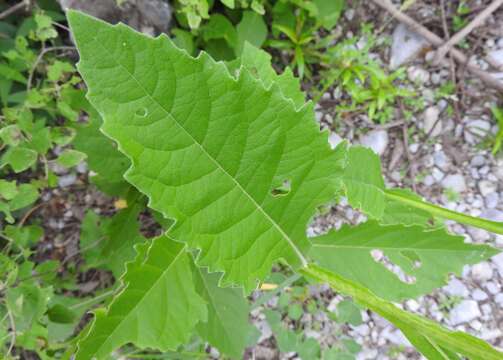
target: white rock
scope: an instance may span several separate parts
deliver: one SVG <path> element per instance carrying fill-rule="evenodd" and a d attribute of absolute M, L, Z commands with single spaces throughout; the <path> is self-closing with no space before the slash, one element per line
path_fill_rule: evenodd
<path fill-rule="evenodd" d="M 487 208 L 492 209 L 493 209 L 498 205 L 499 201 L 499 197 L 498 193 L 494 192 L 489 194 L 485 197 L 485 203 Z"/>
<path fill-rule="evenodd" d="M 354 327 L 353 330 L 359 335 L 364 337 L 369 335 L 370 333 L 370 329 L 368 325 L 366 324 L 361 324 L 361 325 Z"/>
<path fill-rule="evenodd" d="M 416 300 L 412 299 L 406 301 L 406 305 L 410 311 L 416 312 L 420 309 L 420 305 Z"/>
<path fill-rule="evenodd" d="M 69 175 L 65 175 L 58 178 L 58 185 L 63 188 L 66 187 L 73 185 L 76 182 L 77 178 L 75 174 L 67 174 Z"/>
<path fill-rule="evenodd" d="M 440 182 L 445 176 L 445 174 L 439 169 L 435 167 L 432 171 L 432 175 L 436 182 Z"/>
<path fill-rule="evenodd" d="M 413 143 L 409 145 L 409 151 L 414 154 L 415 153 L 417 152 L 419 148 L 419 144 L 417 143 Z"/>
<path fill-rule="evenodd" d="M 331 133 L 328 140 L 331 147 L 333 150 L 342 140 L 342 139 L 339 135 L 335 133 Z"/>
<path fill-rule="evenodd" d="M 499 222 L 503 222 L 503 212 L 495 209 L 487 209 L 482 212 L 481 217 L 482 217 L 489 220 Z"/>
<path fill-rule="evenodd" d="M 448 294 L 448 295 L 455 296 L 466 297 L 470 294 L 467 288 L 461 281 L 456 278 L 452 278 L 447 285 L 443 287 L 444 292 Z"/>
<path fill-rule="evenodd" d="M 479 289 L 475 289 L 472 294 L 471 297 L 473 299 L 477 301 L 483 301 L 487 299 L 488 297 L 488 295 L 483 291 Z"/>
<path fill-rule="evenodd" d="M 466 141 L 471 144 L 477 143 L 486 136 L 490 132 L 491 126 L 490 122 L 483 120 L 479 119 L 477 120 L 473 120 L 468 122 L 465 127 L 464 136 Z"/>
<path fill-rule="evenodd" d="M 435 106 L 429 106 L 425 111 L 423 117 L 423 129 L 426 134 L 431 132 L 431 136 L 435 137 L 439 135 L 442 131 L 442 125 L 441 120 L 437 122 L 440 113 L 439 109 Z"/>
<path fill-rule="evenodd" d="M 475 320 L 471 322 L 470 323 L 470 328 L 471 326 L 474 330 L 479 331 L 482 329 L 482 323 L 480 322 L 481 321 Z"/>
<path fill-rule="evenodd" d="M 429 81 L 430 77 L 430 76 L 429 72 L 422 68 L 414 66 L 412 66 L 408 68 L 407 72 L 409 80 L 414 83 L 421 85 Z"/>
<path fill-rule="evenodd" d="M 431 175 L 427 175 L 423 180 L 423 184 L 427 186 L 430 186 L 434 184 L 435 183 L 435 179 Z"/>
<path fill-rule="evenodd" d="M 491 279 L 493 275 L 493 270 L 488 262 L 482 262 L 472 266 L 471 271 L 471 273 L 474 279 L 482 282 Z"/>
<path fill-rule="evenodd" d="M 360 138 L 360 142 L 362 145 L 371 149 L 378 155 L 382 155 L 386 149 L 388 145 L 388 133 L 384 130 L 374 130 L 364 135 Z"/>
<path fill-rule="evenodd" d="M 477 302 L 473 300 L 464 300 L 453 308 L 450 313 L 450 321 L 451 325 L 458 325 L 464 323 L 469 322 L 475 319 L 481 315 L 481 313 Z"/>
<path fill-rule="evenodd" d="M 497 184 L 487 180 L 481 180 L 480 182 L 479 180 L 478 187 L 480 192 L 484 197 L 497 191 Z"/>
<path fill-rule="evenodd" d="M 486 162 L 486 160 L 484 156 L 480 155 L 475 155 L 471 160 L 470 165 L 476 167 L 482 167 Z"/>
<path fill-rule="evenodd" d="M 452 175 L 448 175 L 443 179 L 441 184 L 443 188 L 452 190 L 459 193 L 466 191 L 466 185 L 464 177 L 460 174 L 450 174 Z"/>
<path fill-rule="evenodd" d="M 499 293 L 500 292 L 500 288 L 496 283 L 492 282 L 488 282 L 486 285 L 487 290 L 492 294 L 495 295 Z"/>
<path fill-rule="evenodd" d="M 496 255 L 491 258 L 492 263 L 495 265 L 501 277 L 503 277 L 503 252 Z"/>
<path fill-rule="evenodd" d="M 393 31 L 390 61 L 390 69 L 396 69 L 408 61 L 416 57 L 424 49 L 428 46 L 428 42 L 414 31 L 409 30 L 409 28 L 401 23 Z"/>
<path fill-rule="evenodd" d="M 489 52 L 488 54 L 488 58 L 495 64 L 501 67 L 502 65 L 503 67 L 503 49 L 499 49 L 501 50 L 494 50 Z"/>
<path fill-rule="evenodd" d="M 436 166 L 443 170 L 447 170 L 449 163 L 448 159 L 444 152 L 440 150 L 441 151 L 438 151 L 433 154 L 433 158 L 435 166 Z"/>
<path fill-rule="evenodd" d="M 407 339 L 402 333 L 399 329 L 394 331 L 384 331 L 381 333 L 381 337 L 382 336 L 393 344 L 397 345 L 406 346 L 411 346 L 410 342 Z"/>

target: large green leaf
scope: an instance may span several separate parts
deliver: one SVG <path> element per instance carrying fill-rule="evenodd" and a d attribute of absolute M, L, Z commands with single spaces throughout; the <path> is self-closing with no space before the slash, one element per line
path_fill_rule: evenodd
<path fill-rule="evenodd" d="M 191 248 L 202 249 L 196 263 L 224 272 L 223 284 L 242 284 L 249 290 L 269 273 L 272 263 L 282 258 L 295 267 L 305 263 L 304 254 L 310 246 L 305 231 L 307 222 L 315 213 L 317 206 L 329 202 L 338 190 L 342 153 L 330 150 L 326 133 L 320 134 L 311 103 L 296 111 L 293 103 L 285 98 L 277 85 L 267 89 L 243 68 L 237 79 L 233 78 L 222 63 L 216 63 L 203 52 L 196 60 L 175 47 L 166 37 L 151 39 L 122 25 L 113 26 L 76 12 L 69 12 L 69 18 L 81 57 L 79 69 L 89 87 L 88 97 L 104 119 L 103 131 L 119 143 L 119 149 L 131 159 L 132 165 L 125 178 L 149 197 L 151 207 L 178 220 L 170 231 L 171 237 L 188 243 Z M 292 189 L 282 196 L 274 196 L 274 190 L 282 186 L 286 180 Z"/>
<path fill-rule="evenodd" d="M 218 273 L 208 274 L 206 269 L 195 266 L 193 266 L 197 292 L 207 302 L 207 321 L 199 323 L 196 328 L 199 335 L 213 346 L 219 349 L 219 351 L 232 357 L 237 359 L 242 358 L 244 349 L 252 342 L 256 340 L 257 334 L 257 329 L 250 323 L 248 318 L 250 309 L 247 299 L 243 297 L 242 289 L 228 287 L 222 288 L 218 286 L 218 282 L 220 275 Z"/>
<path fill-rule="evenodd" d="M 231 73 L 235 73 L 239 71 L 239 67 L 242 66 L 246 68 L 250 73 L 258 78 L 263 82 L 264 86 L 268 89 L 275 83 L 281 90 L 284 96 L 294 101 L 296 107 L 299 108 L 303 106 L 305 102 L 305 97 L 301 90 L 299 79 L 294 76 L 290 68 L 287 68 L 282 74 L 278 75 L 271 66 L 271 56 L 266 52 L 254 46 L 247 42 L 245 42 L 242 54 L 239 58 L 227 64 Z"/>
<path fill-rule="evenodd" d="M 101 310 L 96 311 L 94 323 L 86 337 L 80 342 L 76 360 L 93 359 L 102 359 L 119 347 L 127 343 L 133 343 L 142 349 L 148 347 L 164 350 L 171 350 L 188 341 L 196 324 L 200 321 L 206 319 L 206 309 L 204 301 L 197 293 L 194 286 L 190 264 L 190 255 L 185 252 L 185 246 L 166 237 L 162 236 L 155 239 L 150 247 L 146 244 L 138 245 L 138 257 L 133 263 L 129 263 L 123 281 L 126 287 L 114 300 L 107 311 Z"/>
<path fill-rule="evenodd" d="M 463 265 L 477 263 L 499 253 L 496 249 L 483 245 L 464 244 L 464 237 L 449 235 L 444 230 L 426 231 L 421 226 L 405 226 L 401 225 L 383 226 L 373 221 L 368 222 L 355 227 L 345 226 L 339 231 L 332 231 L 325 235 L 312 238 L 313 246 L 310 252 L 311 257 L 323 267 L 348 279 L 359 282 L 367 287 L 380 297 L 390 300 L 397 301 L 406 298 L 413 298 L 430 292 L 434 289 L 444 285 L 449 273 L 460 275 Z M 399 279 L 397 275 L 386 268 L 384 264 L 375 261 L 371 254 L 374 249 L 380 249 L 391 263 L 399 266 L 404 273 L 415 280 L 413 283 L 407 283 Z"/>
<path fill-rule="evenodd" d="M 473 360 L 499 360 L 503 359 L 503 353 L 496 350 L 487 343 L 468 334 L 457 331 L 451 331 L 443 328 L 431 320 L 422 317 L 402 310 L 393 304 L 379 297 L 363 286 L 359 284 L 334 273 L 323 269 L 315 265 L 311 265 L 301 270 L 303 274 L 329 284 L 335 290 L 350 296 L 359 304 L 372 310 L 386 319 L 402 330 L 407 337 L 428 359 L 441 360 L 452 359 L 451 353 L 459 354 Z"/>

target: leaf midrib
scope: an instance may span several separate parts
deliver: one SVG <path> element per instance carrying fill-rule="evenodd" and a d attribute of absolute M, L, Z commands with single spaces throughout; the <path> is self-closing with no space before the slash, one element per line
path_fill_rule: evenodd
<path fill-rule="evenodd" d="M 323 244 L 312 242 L 312 248 L 328 248 L 351 249 L 359 249 L 363 250 L 372 249 L 378 249 L 399 250 L 403 250 L 401 251 L 407 250 L 421 252 L 436 252 L 440 251 L 453 252 L 474 252 L 477 250 L 471 249 L 442 249 L 424 248 L 398 247 L 389 247 L 380 245 L 372 246 L 363 246 L 345 245 Z"/>
<path fill-rule="evenodd" d="M 167 116 L 173 120 L 176 124 L 199 148 L 225 175 L 229 177 L 234 184 L 240 189 L 252 203 L 264 216 L 279 232 L 293 250 L 299 259 L 303 267 L 306 267 L 308 263 L 307 260 L 291 238 L 285 232 L 269 215 L 243 187 L 235 178 L 228 173 L 222 165 L 205 150 L 201 143 L 198 142 L 177 120 L 164 106 L 155 99 L 151 95 L 141 84 L 137 78 L 124 66 L 113 57 L 110 54 L 105 46 L 94 36 L 93 40 L 98 43 L 113 61 L 113 62 L 119 66 L 132 78 L 151 101 L 159 106 Z M 232 81 L 237 81 L 230 77 L 228 78 Z M 257 82 L 263 87 L 263 86 L 258 80 Z M 166 216 L 170 214 L 163 214 Z"/>

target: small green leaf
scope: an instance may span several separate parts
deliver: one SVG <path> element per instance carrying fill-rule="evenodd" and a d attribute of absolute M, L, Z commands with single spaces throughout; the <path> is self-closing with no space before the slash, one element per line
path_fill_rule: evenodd
<path fill-rule="evenodd" d="M 12 212 L 26 207 L 32 204 L 37 200 L 39 196 L 38 189 L 35 185 L 29 184 L 22 184 L 18 186 L 18 192 L 15 197 L 11 200 L 9 205 Z"/>
<path fill-rule="evenodd" d="M 85 153 L 75 150 L 70 149 L 66 149 L 61 153 L 57 159 L 57 163 L 62 166 L 67 168 L 72 167 L 77 165 L 83 161 L 88 157 Z"/>
<path fill-rule="evenodd" d="M 49 318 L 49 320 L 55 323 L 66 324 L 72 323 L 75 321 L 76 315 L 72 310 L 65 306 L 60 304 L 56 304 L 47 310 L 47 314 Z"/>
<path fill-rule="evenodd" d="M 0 129 L 0 139 L 7 145 L 13 146 L 17 146 L 20 142 L 22 139 L 22 135 L 21 130 L 18 125 L 12 124 L 14 125 L 9 125 L 5 126 Z"/>
<path fill-rule="evenodd" d="M 304 312 L 304 311 L 301 305 L 297 303 L 293 303 L 295 304 L 291 304 L 288 308 L 288 317 L 291 319 L 296 321 L 299 320 L 302 316 Z"/>
<path fill-rule="evenodd" d="M 345 0 L 314 0 L 314 4 L 316 5 L 317 9 L 317 19 L 320 25 L 324 27 L 325 29 L 330 30 L 336 25 L 341 13 L 345 6 Z"/>
<path fill-rule="evenodd" d="M 348 323 L 354 326 L 359 326 L 362 322 L 361 311 L 353 302 L 348 300 L 345 300 L 340 302 L 337 306 L 337 321 L 341 323 Z"/>
<path fill-rule="evenodd" d="M 260 48 L 266 39 L 267 35 L 267 27 L 262 17 L 258 14 L 252 11 L 244 11 L 240 22 L 237 26 L 237 31 L 238 41 L 235 49 L 237 54 L 241 54 L 244 47 L 245 42 L 247 41 L 251 44 L 259 48 Z"/>
<path fill-rule="evenodd" d="M 14 172 L 18 173 L 26 170 L 32 166 L 36 162 L 37 158 L 37 152 L 31 149 L 24 147 L 19 146 L 17 147 L 10 147 L 2 157 L 1 161 L 2 165 L 10 165 L 14 171 Z"/>
<path fill-rule="evenodd" d="M 12 199 L 16 196 L 18 192 L 16 182 L 14 181 L 9 181 L 1 179 L 0 180 L 0 195 L 3 199 L 7 200 L 11 200 Z"/>

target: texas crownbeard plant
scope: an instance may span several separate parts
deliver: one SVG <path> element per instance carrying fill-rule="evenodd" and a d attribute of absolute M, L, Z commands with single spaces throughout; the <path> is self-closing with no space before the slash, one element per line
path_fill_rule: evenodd
<path fill-rule="evenodd" d="M 79 70 L 88 86 L 88 98 L 96 110 L 94 126 L 102 121 L 101 131 L 118 145 L 117 158 L 129 167 L 122 176 L 134 187 L 127 191 L 139 192 L 148 198 L 148 206 L 164 218 L 165 233 L 149 243 L 140 238 L 130 242 L 129 252 L 135 243 L 136 255 L 126 266 L 121 289 L 106 309 L 96 309 L 94 323 L 81 334 L 75 359 L 102 359 L 119 347 L 131 343 L 140 348 L 175 350 L 196 334 L 231 358 L 240 358 L 254 329 L 248 322 L 249 307 L 243 298 L 266 278 L 277 261 L 286 261 L 293 270 L 311 281 L 327 283 L 337 292 L 352 297 L 355 302 L 379 314 L 395 325 L 424 356 L 431 359 L 501 359 L 503 354 L 483 341 L 465 333 L 450 331 L 432 321 L 400 309 L 391 302 L 417 297 L 443 285 L 449 272 L 459 274 L 463 265 L 477 263 L 497 253 L 491 246 L 464 244 L 463 238 L 448 234 L 438 219 L 450 219 L 502 233 L 503 225 L 455 213 L 427 203 L 409 191 L 385 188 L 378 157 L 368 150 L 342 143 L 333 151 L 314 119 L 312 102 L 305 104 L 296 79 L 289 70 L 278 76 L 272 69 L 268 55 L 250 46 L 245 46 L 241 59 L 230 63 L 216 62 L 203 52 L 196 59 L 179 49 L 164 35 L 154 39 L 142 35 L 123 25 L 113 26 L 78 12 L 69 11 L 68 18 L 80 55 Z M 307 224 L 321 206 L 335 202 L 344 194 L 352 206 L 361 210 L 370 218 L 367 223 L 309 239 L 306 235 Z M 416 280 L 412 283 L 405 283 L 369 256 L 372 249 L 378 249 Z M 110 257 L 124 252 L 109 246 L 105 253 Z M 76 141 L 75 148 L 86 147 L 85 142 Z M 93 167 L 93 155 L 89 153 L 89 164 Z"/>

